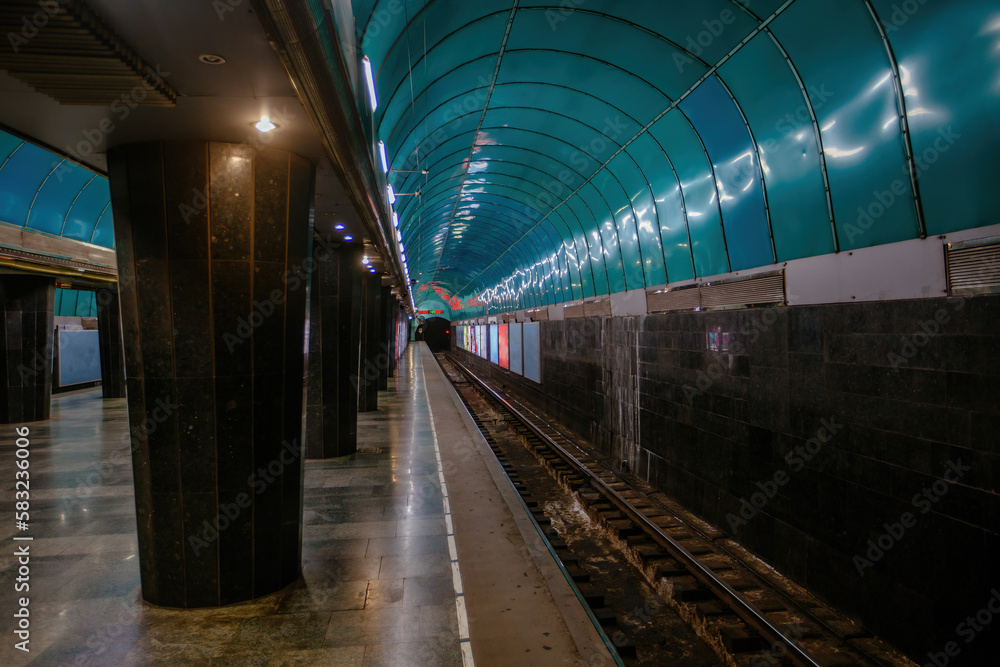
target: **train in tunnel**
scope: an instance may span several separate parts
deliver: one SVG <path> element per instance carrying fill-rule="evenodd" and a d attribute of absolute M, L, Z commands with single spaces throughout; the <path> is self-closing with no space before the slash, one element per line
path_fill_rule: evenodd
<path fill-rule="evenodd" d="M 425 341 L 433 353 L 446 352 L 452 349 L 451 334 L 451 322 L 445 318 L 439 317 L 431 317 L 425 319 L 417 325 L 414 336 L 416 341 Z"/>

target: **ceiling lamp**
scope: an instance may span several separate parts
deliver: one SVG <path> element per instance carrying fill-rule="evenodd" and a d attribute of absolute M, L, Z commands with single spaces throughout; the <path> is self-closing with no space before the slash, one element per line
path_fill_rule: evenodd
<path fill-rule="evenodd" d="M 362 60 L 364 68 L 372 110 L 373 111 L 377 109 L 378 104 L 370 59 L 365 55 Z"/>

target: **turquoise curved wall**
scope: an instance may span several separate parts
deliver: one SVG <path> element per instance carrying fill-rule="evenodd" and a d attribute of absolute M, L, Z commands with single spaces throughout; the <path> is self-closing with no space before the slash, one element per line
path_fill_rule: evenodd
<path fill-rule="evenodd" d="M 372 141 L 384 141 L 395 192 L 423 194 L 398 198 L 395 205 L 413 279 L 454 301 L 455 316 L 465 317 L 555 303 L 978 227 L 997 222 L 998 203 L 992 192 L 1000 174 L 1000 8 L 990 0 L 871 0 L 676 0 L 668 2 L 497 0 L 353 0 L 359 43 L 373 65 L 378 98 Z"/>

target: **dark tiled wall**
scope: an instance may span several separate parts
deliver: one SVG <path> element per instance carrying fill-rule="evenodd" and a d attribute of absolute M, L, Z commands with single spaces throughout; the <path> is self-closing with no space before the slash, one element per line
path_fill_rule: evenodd
<path fill-rule="evenodd" d="M 543 323 L 543 382 L 541 386 L 496 369 L 489 371 L 600 445 L 601 449 L 739 540 L 776 567 L 834 603 L 861 616 L 866 625 L 921 660 L 954 639 L 962 646 L 961 660 L 974 664 L 997 651 L 997 632 L 981 634 L 969 645 L 955 631 L 960 621 L 984 608 L 1000 578 L 995 569 L 1000 553 L 1000 296 L 653 315 L 641 318 L 585 319 Z M 630 441 L 628 415 L 638 408 L 638 443 Z M 638 382 L 638 400 L 626 386 Z"/>

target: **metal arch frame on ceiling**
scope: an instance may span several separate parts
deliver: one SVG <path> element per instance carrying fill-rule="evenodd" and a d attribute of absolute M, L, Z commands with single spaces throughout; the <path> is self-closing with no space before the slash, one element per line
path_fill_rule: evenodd
<path fill-rule="evenodd" d="M 476 143 L 481 132 L 481 128 L 489 109 L 489 105 L 498 76 L 515 16 L 519 6 L 519 0 L 513 0 L 503 40 L 496 58 L 496 62 L 481 115 L 474 136 L 462 184 L 459 188 L 460 193 L 464 189 L 475 152 Z M 447 249 L 447 243 L 458 207 L 459 199 L 456 203 L 449 220 L 445 243 L 442 247 L 440 255 L 442 257 Z"/>
<path fill-rule="evenodd" d="M 935 139 L 927 129 L 927 122 L 911 126 L 907 105 L 913 106 L 913 114 L 928 112 L 921 103 L 926 97 L 916 100 L 916 90 L 900 78 L 902 72 L 927 86 L 923 73 L 918 74 L 906 59 L 920 53 L 910 30 L 908 43 L 899 35 L 888 36 L 887 29 L 892 30 L 888 16 L 879 16 L 871 0 L 852 8 L 850 16 L 835 24 L 865 37 L 862 73 L 877 73 L 878 85 L 885 84 L 881 74 L 889 69 L 893 88 L 884 87 L 875 98 L 866 95 L 869 83 L 831 61 L 830 52 L 812 47 L 804 33 L 795 34 L 795 27 L 804 23 L 822 31 L 822 24 L 806 20 L 810 13 L 806 0 L 801 0 L 785 20 L 775 23 L 775 19 L 793 5 L 792 1 L 768 3 L 767 17 L 761 21 L 743 2 L 713 3 L 713 13 L 727 3 L 745 17 L 738 22 L 740 34 L 730 33 L 705 60 L 716 62 L 711 67 L 704 61 L 687 77 L 644 75 L 676 93 L 686 87 L 685 92 L 654 117 L 650 106 L 655 94 L 646 95 L 627 84 L 616 90 L 614 76 L 604 73 L 595 74 L 608 90 L 623 93 L 627 90 L 640 95 L 637 102 L 628 106 L 644 119 L 654 118 L 638 128 L 627 128 L 633 135 L 583 183 L 545 215 L 546 209 L 535 202 L 533 207 L 539 218 L 526 227 L 522 224 L 512 225 L 522 233 L 516 242 L 501 252 L 493 261 L 462 281 L 451 284 L 462 268 L 447 267 L 456 273 L 445 272 L 442 262 L 455 263 L 444 258 L 463 251 L 454 234 L 455 215 L 449 216 L 447 222 L 436 216 L 430 220 L 417 205 L 404 210 L 404 228 L 427 248 L 415 263 L 426 273 L 430 268 L 437 284 L 443 276 L 456 293 L 466 297 L 471 286 L 481 289 L 484 282 L 495 279 L 499 292 L 523 279 L 524 290 L 532 292 L 539 281 L 554 291 L 542 296 L 548 300 L 562 291 L 567 294 L 598 292 L 605 277 L 612 281 L 609 291 L 656 280 L 685 280 L 689 270 L 684 263 L 691 263 L 695 277 L 710 275 L 722 265 L 737 266 L 737 254 L 729 253 L 727 234 L 733 230 L 737 242 L 754 241 L 739 235 L 740 225 L 751 222 L 771 248 L 765 253 L 762 244 L 754 256 L 743 255 L 738 264 L 762 261 L 770 254 L 770 262 L 840 251 L 842 238 L 846 248 L 876 245 L 911 236 L 910 225 L 923 237 L 927 232 L 923 205 L 935 206 L 932 221 L 935 229 L 956 227 L 958 223 L 943 221 L 942 204 L 936 199 L 925 202 L 921 190 L 927 186 L 929 196 L 940 197 L 943 183 L 956 180 L 936 173 L 929 178 L 922 172 L 923 164 L 917 165 L 916 155 Z M 499 87 L 506 84 L 497 74 L 497 61 L 492 61 L 493 76 L 488 89 L 479 87 L 475 78 L 478 73 L 485 82 L 487 71 L 481 58 L 497 58 L 497 53 L 479 55 L 488 41 L 495 44 L 501 32 L 499 20 L 489 24 L 489 40 L 484 40 L 482 33 L 466 35 L 463 39 L 452 42 L 453 46 L 475 45 L 464 52 L 476 55 L 474 59 L 455 63 L 455 50 L 432 62 L 433 74 L 429 74 L 426 54 L 422 81 L 419 74 L 411 75 L 410 107 L 384 108 L 380 126 L 392 135 L 393 163 L 400 166 L 437 158 L 442 165 L 453 159 L 452 146 L 472 140 L 471 154 L 462 165 L 461 174 L 453 177 L 450 170 L 430 171 L 424 191 L 456 213 L 462 210 L 466 200 L 476 198 L 476 192 L 466 193 L 480 136 L 498 122 L 488 122 L 490 113 L 495 113 Z M 756 187 L 745 201 L 761 201 L 762 212 L 739 213 L 732 202 L 720 207 L 718 199 L 708 200 L 710 191 L 718 198 L 723 189 L 711 159 L 729 160 L 726 151 L 731 147 L 742 146 L 744 142 L 701 134 L 714 129 L 700 116 L 686 117 L 702 105 L 692 101 L 678 110 L 683 100 L 712 77 L 712 94 L 698 95 L 703 99 L 716 99 L 718 90 L 723 90 L 735 113 L 726 112 L 718 121 L 726 126 L 719 132 L 735 138 L 733 121 L 741 123 L 748 137 L 747 144 L 761 157 L 767 157 L 771 170 L 765 170 L 763 159 L 754 165 L 752 183 Z M 869 164 L 893 168 L 901 159 L 905 163 L 910 191 L 905 199 L 912 199 L 915 211 L 911 213 L 907 207 L 898 207 L 885 231 L 858 244 L 849 236 L 852 208 L 865 202 L 864 181 L 873 175 Z M 400 29 L 398 24 L 389 29 L 384 42 L 375 44 L 375 52 L 384 55 L 381 64 L 390 74 L 389 80 L 398 84 L 406 75 L 403 54 L 387 55 L 393 44 L 405 37 L 409 43 L 412 36 L 401 34 L 419 26 L 420 14 L 436 4 L 434 46 L 483 18 L 463 9 L 453 21 L 441 22 L 455 8 L 451 4 L 433 1 L 419 4 L 420 11 Z M 509 195 L 516 201 L 531 200 L 533 190 L 544 201 L 561 188 L 522 182 L 531 179 L 526 169 L 540 169 L 538 173 L 551 173 L 553 169 L 544 165 L 514 166 L 507 151 L 498 148 L 494 154 L 484 145 L 483 160 L 491 164 L 490 172 L 499 172 L 494 180 L 487 173 L 476 180 L 477 190 L 496 195 Z M 602 11 L 592 12 L 590 8 L 572 8 L 579 14 L 591 13 L 626 23 L 630 19 L 653 27 L 658 38 L 677 46 L 685 32 L 662 29 L 670 17 L 656 11 L 620 12 L 610 5 Z M 536 44 L 545 43 L 545 21 L 538 14 L 519 31 L 520 20 L 512 29 L 510 14 L 504 31 L 504 52 L 529 51 Z M 757 62 L 766 62 L 769 80 L 782 87 L 780 102 L 768 104 L 745 83 Z M 556 50 L 595 58 L 581 40 L 585 34 L 601 34 L 601 26 L 587 21 L 575 32 L 560 34 Z M 512 127 L 523 129 L 538 127 L 546 131 L 538 133 L 557 141 L 576 141 L 575 134 L 559 131 L 558 124 L 527 115 L 515 115 L 509 119 Z M 839 101 L 829 108 L 822 108 L 829 96 L 812 97 L 820 83 L 829 80 L 851 91 L 847 103 L 865 100 L 866 107 L 856 112 Z M 489 101 L 463 119 L 459 110 L 459 126 L 452 125 L 455 115 L 449 107 L 471 94 L 471 88 L 481 104 L 483 92 L 488 90 Z M 500 105 L 532 107 L 534 94 L 527 88 L 504 95 Z M 532 61 L 523 57 L 509 68 L 516 75 L 507 77 L 514 82 L 533 79 Z M 768 130 L 769 114 L 779 119 L 789 110 L 795 111 L 799 122 L 792 121 L 791 129 Z M 535 107 L 544 113 L 575 108 L 572 98 L 554 95 L 554 103 Z M 625 71 L 646 72 L 644 68 L 630 67 L 631 59 L 614 57 L 609 49 L 595 49 L 596 55 L 613 60 Z M 879 135 L 877 129 L 852 131 L 850 123 L 866 126 L 889 117 L 894 107 L 895 129 L 887 123 Z M 671 142 L 669 131 L 679 129 L 682 116 L 693 134 L 675 147 Z M 776 150 L 794 150 L 776 163 L 764 145 L 765 139 L 783 141 Z M 987 20 L 993 15 L 987 6 L 979 1 L 979 12 L 954 25 L 969 26 L 969 20 Z M 654 172 L 653 154 L 664 156 L 670 168 L 665 178 Z M 662 230 L 648 229 L 626 239 L 622 234 L 631 235 L 631 226 L 650 222 L 663 225 Z M 530 266 L 522 266 L 521 251 L 530 243 L 538 261 Z M 939 74 L 933 89 L 939 93 L 933 113 L 948 112 L 947 106 L 940 108 L 940 91 L 952 91 L 941 83 Z M 714 220 L 696 222 L 692 216 L 705 211 L 707 205 L 714 205 Z M 619 267 L 611 255 L 627 252 L 628 259 L 620 258 L 626 273 L 624 284 L 617 275 Z M 605 203 L 609 205 L 617 230 L 603 228 Z M 984 202 L 973 199 L 962 211 L 975 214 L 984 208 Z M 929 19 L 922 17 L 919 35 L 932 31 L 936 14 Z M 551 86 L 567 77 L 542 77 L 536 79 L 538 86 Z M 707 166 L 696 164 L 693 142 L 702 144 L 698 153 L 705 155 Z M 655 210 L 647 206 L 647 194 L 650 190 L 667 200 L 658 199 Z M 872 150 L 873 162 L 865 162 L 863 158 L 849 158 L 854 152 Z M 562 61 L 552 64 L 551 71 L 566 74 L 573 70 Z M 827 41 L 841 49 L 850 47 L 850 37 Z M 702 50 L 678 48 L 678 57 L 689 56 L 687 63 L 696 57 L 693 52 Z M 801 179 L 789 172 L 801 163 L 809 173 Z M 684 17 L 685 25 L 695 26 L 699 17 L 695 11 Z M 611 176 L 624 186 L 625 203 L 610 180 Z M 678 109 L 673 119 L 651 128 L 672 109 Z M 830 132 L 830 127 L 845 113 L 849 122 Z M 600 113 L 589 106 L 580 118 L 598 118 Z M 701 177 L 700 171 L 707 171 L 712 184 L 692 180 Z M 588 183 L 597 184 L 597 190 L 581 198 Z M 883 58 L 877 57 L 876 39 L 882 40 Z M 499 3 L 494 3 L 483 10 L 494 16 Z M 469 221 L 475 231 L 475 212 L 467 210 Z M 739 57 L 733 57 L 758 36 L 754 44 Z M 800 112 L 792 93 L 794 89 L 804 108 Z M 515 138 L 512 143 L 530 147 L 533 141 L 519 141 Z M 803 190 L 803 204 L 796 202 L 797 190 Z M 424 30 L 425 54 L 427 50 L 427 21 L 425 17 Z M 894 148 L 900 135 L 902 145 L 897 157 Z M 823 217 L 828 218 L 829 236 L 824 233 Z M 842 138 L 858 138 L 854 143 L 840 143 Z M 652 270 L 646 268 L 646 254 L 652 259 Z M 795 162 L 798 148 L 806 160 Z M 694 247 L 697 240 L 704 244 L 700 252 Z M 784 143 L 799 128 L 805 130 Z M 630 204 L 632 208 L 630 219 L 624 212 Z M 376 2 L 370 9 L 369 16 L 379 8 Z M 978 151 L 962 146 L 961 153 Z M 616 28 L 627 40 L 627 31 Z M 503 211 L 487 204 L 498 215 Z M 611 189 L 604 192 L 606 178 Z M 777 207 L 772 211 L 772 194 Z M 726 180 L 727 192 L 733 182 Z M 419 92 L 412 91 L 419 81 Z M 641 145 L 631 148 L 642 137 Z M 694 195 L 689 207 L 688 194 Z M 532 6 L 523 9 L 546 9 Z M 436 120 L 434 129 L 427 127 Z M 559 159 L 558 149 L 552 155 Z M 455 152 L 464 154 L 464 147 Z"/>
<path fill-rule="evenodd" d="M 606 168 L 619 153 L 624 150 L 640 136 L 648 132 L 651 127 L 668 113 L 678 107 L 682 101 L 711 76 L 726 62 L 772 22 L 796 0 L 785 0 L 771 15 L 757 26 L 731 50 L 725 55 L 682 94 L 672 101 L 670 105 L 643 127 L 636 135 L 631 138 L 602 165 L 601 169 Z M 558 204 L 556 208 L 565 204 L 568 199 L 578 193 L 583 186 L 579 188 Z M 469 286 L 467 284 L 457 291 L 461 293 Z M 494 263 L 503 258 L 501 254 Z"/>

